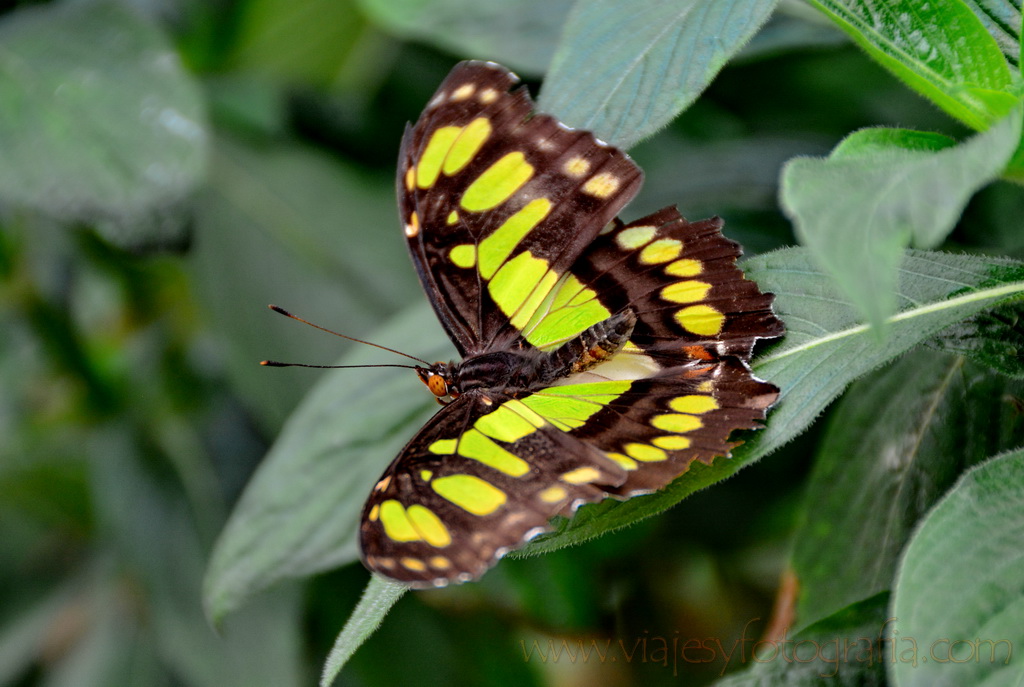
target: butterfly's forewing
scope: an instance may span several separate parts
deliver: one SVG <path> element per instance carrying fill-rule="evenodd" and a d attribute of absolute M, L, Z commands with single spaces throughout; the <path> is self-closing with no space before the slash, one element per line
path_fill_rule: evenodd
<path fill-rule="evenodd" d="M 531 115 L 532 103 L 524 89 L 508 92 L 518 79 L 498 64 L 465 61 L 451 71 L 415 125 L 406 131 L 401 148 L 397 180 L 401 220 L 419 277 L 444 327 L 462 355 L 508 346 L 587 245 L 637 192 L 642 176 L 638 167 L 622 152 L 599 142 L 588 132 L 569 129 L 547 114 Z"/>

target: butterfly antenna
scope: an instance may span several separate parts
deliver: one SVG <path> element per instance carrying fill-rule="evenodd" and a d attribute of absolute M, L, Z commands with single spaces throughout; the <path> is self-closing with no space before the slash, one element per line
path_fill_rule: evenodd
<path fill-rule="evenodd" d="M 428 366 L 431 364 L 416 357 L 391 348 L 342 334 L 311 322 L 293 314 L 278 306 L 272 304 L 268 305 L 271 310 L 325 332 L 354 342 L 371 346 L 411 359 Z M 327 368 L 342 367 L 374 367 L 372 366 L 325 366 L 284 363 L 277 363 L 273 361 L 264 361 L 260 364 L 279 367 L 286 366 L 298 366 Z M 390 365 L 392 367 L 404 367 L 409 368 L 413 366 Z M 389 365 L 373 365 L 379 367 L 384 367 Z"/>
<path fill-rule="evenodd" d="M 338 369 L 361 368 L 389 367 L 393 368 L 416 369 L 416 366 L 395 364 L 379 364 L 357 365 L 323 365 L 296 363 L 289 363 L 271 360 L 260 361 L 260 365 L 274 367 L 302 367 L 324 369 Z"/>

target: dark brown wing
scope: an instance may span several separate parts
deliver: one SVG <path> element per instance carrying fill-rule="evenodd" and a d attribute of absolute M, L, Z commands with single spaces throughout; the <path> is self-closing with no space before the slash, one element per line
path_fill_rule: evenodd
<path fill-rule="evenodd" d="M 397 171 L 400 214 L 413 260 L 425 290 L 447 332 L 462 355 L 505 347 L 518 337 L 518 327 L 528 320 L 545 296 L 600 231 L 637 192 L 643 175 L 623 152 L 599 142 L 588 132 L 569 129 L 547 114 L 532 115 L 532 103 L 525 90 L 508 91 L 518 80 L 511 72 L 490 62 L 462 62 L 451 71 L 415 125 L 406 130 Z"/>
<path fill-rule="evenodd" d="M 600 451 L 571 436 L 521 401 L 471 392 L 444 407 L 405 447 L 375 486 L 365 506 L 360 528 L 360 545 L 364 564 L 372 570 L 419 588 L 476 579 L 509 550 L 548 528 L 548 522 L 554 515 L 568 515 L 580 503 L 604 499 L 606 486 L 622 484 L 626 471 Z"/>

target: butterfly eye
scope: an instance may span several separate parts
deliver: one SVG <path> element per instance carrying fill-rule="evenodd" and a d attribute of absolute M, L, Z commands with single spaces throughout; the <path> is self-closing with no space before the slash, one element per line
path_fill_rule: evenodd
<path fill-rule="evenodd" d="M 440 398 L 449 395 L 448 385 L 445 379 L 440 374 L 432 373 L 427 375 L 424 381 L 431 393 Z"/>

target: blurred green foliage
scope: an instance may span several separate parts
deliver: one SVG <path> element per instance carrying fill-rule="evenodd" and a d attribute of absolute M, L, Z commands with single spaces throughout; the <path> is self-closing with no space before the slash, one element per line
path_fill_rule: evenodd
<path fill-rule="evenodd" d="M 944 0 L 923 29 L 905 22 L 911 2 L 782 1 L 761 30 L 731 20 L 769 15 L 776 3 L 732 0 L 643 1 L 662 32 L 604 36 L 624 3 L 536 0 L 83 0 L 0 4 L 0 685 L 64 687 L 181 685 L 201 687 L 311 685 L 370 578 L 355 560 L 353 521 L 367 487 L 432 407 L 416 381 L 395 371 L 261 370 L 258 360 L 390 362 L 272 315 L 264 305 L 275 302 L 329 327 L 432 359 L 452 355 L 417 286 L 396 220 L 393 169 L 401 134 L 457 59 L 492 59 L 509 65 L 534 87 L 552 66 L 551 107 L 598 127 L 614 109 L 595 111 L 607 66 L 646 93 L 637 118 L 606 134 L 629 145 L 648 178 L 629 218 L 676 202 L 688 218 L 722 215 L 728 235 L 744 244 L 751 276 L 776 293 L 791 336 L 759 357 L 758 372 L 785 387 L 787 399 L 733 460 L 685 476 L 661 495 L 589 508 L 532 549 L 545 555 L 505 560 L 477 584 L 403 596 L 374 582 L 344 644 L 339 684 L 612 685 L 707 684 L 752 662 L 729 650 L 787 625 L 812 641 L 879 631 L 895 609 L 914 611 L 906 633 L 975 633 L 986 624 L 1019 639 L 1023 590 L 999 574 L 1020 545 L 1020 455 L 1006 452 L 1024 443 L 1021 306 L 1024 200 L 1020 180 L 1020 0 Z M 989 596 L 968 594 L 959 615 L 942 615 L 951 588 L 932 584 L 943 561 L 964 549 L 978 556 Z M 728 678 L 738 684 L 815 684 L 819 672 L 777 660 Z M 930 684 L 941 677 L 879 665 L 843 667 L 844 684 Z M 983 551 L 971 502 L 1001 536 Z M 963 586 L 979 573 L 966 554 L 953 571 Z M 883 267 L 866 290 L 861 259 Z M 860 256 L 839 239 L 863 229 Z M 819 346 L 824 333 L 847 332 L 834 350 Z M 913 244 L 968 255 L 902 252 Z M 791 220 L 808 249 L 772 250 L 796 243 Z M 1018 609 L 992 621 L 986 607 Z"/>

